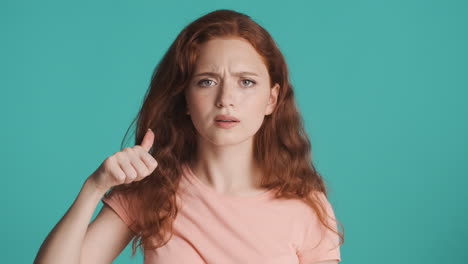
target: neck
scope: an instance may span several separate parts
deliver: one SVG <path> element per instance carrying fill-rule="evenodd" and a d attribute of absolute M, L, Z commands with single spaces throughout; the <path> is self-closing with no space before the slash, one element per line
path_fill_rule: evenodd
<path fill-rule="evenodd" d="M 261 170 L 254 161 L 253 152 L 253 140 L 249 139 L 239 144 L 218 146 L 204 142 L 199 142 L 198 147 L 196 157 L 190 165 L 192 170 L 197 177 L 217 191 L 221 193 L 234 193 L 234 194 L 250 192 L 261 189 L 259 186 L 262 175 Z"/>

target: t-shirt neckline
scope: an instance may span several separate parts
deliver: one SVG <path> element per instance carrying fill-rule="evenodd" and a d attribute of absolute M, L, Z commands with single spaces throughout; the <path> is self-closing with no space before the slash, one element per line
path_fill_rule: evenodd
<path fill-rule="evenodd" d="M 251 195 L 244 195 L 246 196 L 238 195 L 234 195 L 224 194 L 217 191 L 211 187 L 207 185 L 200 179 L 196 176 L 188 164 L 184 163 L 181 167 L 184 169 L 185 173 L 194 185 L 199 186 L 200 190 L 210 194 L 211 195 L 225 200 L 238 201 L 247 201 L 264 200 L 270 197 L 270 195 L 275 191 L 272 189 L 263 191 L 263 192 Z"/>

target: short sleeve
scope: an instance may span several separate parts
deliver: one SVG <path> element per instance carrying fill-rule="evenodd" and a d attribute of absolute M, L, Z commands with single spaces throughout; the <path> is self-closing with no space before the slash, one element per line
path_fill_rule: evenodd
<path fill-rule="evenodd" d="M 101 199 L 103 203 L 107 204 L 110 208 L 111 207 L 114 211 L 129 228 L 131 230 L 136 233 L 137 233 L 135 228 L 131 225 L 134 223 L 134 215 L 131 209 L 133 207 L 130 202 L 129 197 L 130 196 L 128 196 L 118 192 L 114 193 L 109 197 L 105 197 Z"/>
<path fill-rule="evenodd" d="M 311 213 L 307 214 L 302 245 L 298 249 L 298 255 L 300 264 L 310 264 L 318 261 L 335 260 L 341 261 L 339 242 L 339 236 L 337 234 L 321 224 L 315 212 L 311 209 Z M 331 217 L 327 220 L 335 230 L 337 230 L 336 219 L 332 206 L 323 193 L 320 193 L 319 196 L 326 209 L 327 215 Z"/>

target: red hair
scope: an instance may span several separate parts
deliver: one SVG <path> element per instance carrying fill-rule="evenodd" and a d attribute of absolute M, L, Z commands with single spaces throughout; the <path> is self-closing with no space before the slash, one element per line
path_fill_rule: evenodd
<path fill-rule="evenodd" d="M 185 114 L 187 110 L 184 93 L 192 77 L 200 47 L 204 42 L 216 38 L 241 38 L 247 40 L 261 56 L 268 70 L 271 84 L 279 83 L 280 87 L 276 106 L 273 112 L 266 116 L 259 130 L 254 137 L 254 158 L 263 170 L 262 188 L 276 189 L 276 198 L 298 198 L 304 201 L 315 211 L 320 222 L 329 229 L 338 234 L 340 238 L 340 245 L 344 243 L 344 232 L 338 232 L 327 220 L 328 215 L 318 193 L 323 193 L 327 198 L 327 192 L 324 180 L 316 170 L 311 160 L 311 145 L 303 126 L 302 118 L 295 103 L 293 87 L 290 82 L 287 65 L 283 56 L 270 34 L 247 15 L 231 10 L 222 9 L 211 12 L 197 19 L 185 27 L 179 34 L 155 69 L 141 108 L 133 122 L 137 121 L 136 125 L 135 142 L 140 144 L 147 129 L 151 128 L 155 132 L 154 147 L 149 151 L 158 162 L 158 166 L 153 173 L 142 180 L 112 187 L 105 197 L 109 197 L 117 192 L 134 195 L 139 202 L 133 204 L 135 222 L 133 227 L 139 231 L 133 239 L 132 248 L 133 257 L 138 247 L 155 249 L 166 244 L 172 236 L 172 224 L 177 215 L 176 194 L 182 171 L 181 165 L 186 162 L 191 162 L 197 147 L 196 132 L 189 115 Z"/>

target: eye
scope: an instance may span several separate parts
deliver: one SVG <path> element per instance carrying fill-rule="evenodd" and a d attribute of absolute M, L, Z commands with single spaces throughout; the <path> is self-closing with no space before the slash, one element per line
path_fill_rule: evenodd
<path fill-rule="evenodd" d="M 205 86 L 207 85 L 202 85 L 206 82 L 208 81 L 212 81 L 214 80 L 207 79 L 204 79 L 200 80 L 197 84 L 200 86 Z"/>
<path fill-rule="evenodd" d="M 245 79 L 241 81 L 244 81 L 242 82 L 247 81 L 252 83 L 251 87 L 252 86 L 255 84 L 256 84 L 256 82 L 252 80 L 246 79 Z M 251 86 L 246 86 L 249 87 Z"/>

